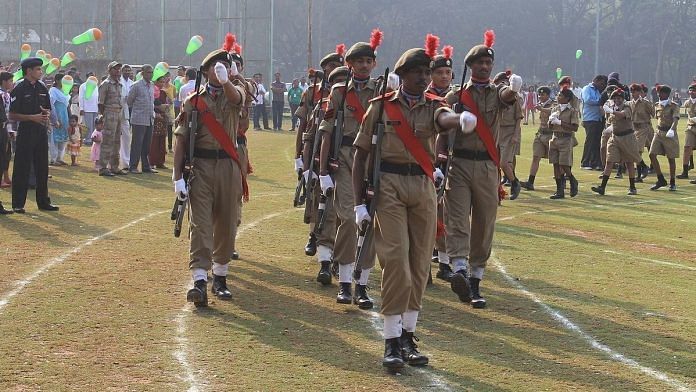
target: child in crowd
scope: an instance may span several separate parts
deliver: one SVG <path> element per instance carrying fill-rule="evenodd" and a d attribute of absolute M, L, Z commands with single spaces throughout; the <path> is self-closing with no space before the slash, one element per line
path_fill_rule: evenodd
<path fill-rule="evenodd" d="M 559 92 L 557 99 L 558 104 L 549 117 L 549 125 L 554 135 L 549 142 L 549 161 L 553 164 L 554 170 L 554 175 L 557 187 L 556 193 L 550 196 L 551 199 L 564 199 L 565 180 L 566 176 L 570 182 L 570 196 L 573 197 L 577 195 L 578 191 L 578 181 L 573 175 L 571 170 L 573 163 L 573 148 L 578 144 L 574 135 L 578 128 L 579 124 L 579 118 L 578 111 L 572 107 L 570 103 L 574 95 L 570 89 L 564 89 Z"/>
<path fill-rule="evenodd" d="M 69 143 L 68 148 L 71 159 L 71 166 L 77 166 L 77 158 L 79 154 L 82 141 L 81 136 L 81 130 L 78 124 L 79 116 L 72 114 L 69 118 Z"/>
<path fill-rule="evenodd" d="M 95 129 L 92 133 L 90 138 L 92 142 L 91 153 L 91 159 L 95 164 L 95 168 L 98 173 L 101 169 L 99 164 L 100 154 L 100 150 L 102 139 L 102 132 L 104 125 L 104 118 L 102 115 L 98 115 L 95 120 Z"/>

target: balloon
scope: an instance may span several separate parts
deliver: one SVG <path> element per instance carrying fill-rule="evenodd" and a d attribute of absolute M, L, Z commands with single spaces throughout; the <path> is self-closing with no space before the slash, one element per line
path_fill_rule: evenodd
<path fill-rule="evenodd" d="M 153 74 L 152 81 L 156 81 L 161 77 L 168 73 L 169 71 L 169 65 L 165 62 L 158 62 L 154 68 Z"/>
<path fill-rule="evenodd" d="M 51 54 L 47 53 L 46 52 L 43 58 L 42 57 L 43 63 L 42 67 L 45 67 L 50 64 L 50 62 L 53 57 Z"/>
<path fill-rule="evenodd" d="M 557 69 L 556 67 L 556 79 L 560 79 L 562 75 L 562 70 L 559 66 Z"/>
<path fill-rule="evenodd" d="M 13 83 L 15 83 L 21 79 L 22 79 L 24 75 L 22 70 L 20 67 L 20 69 L 16 71 L 13 75 Z"/>
<path fill-rule="evenodd" d="M 64 67 L 71 63 L 76 59 L 76 55 L 72 52 L 66 52 L 63 56 L 60 63 L 61 67 Z"/>
<path fill-rule="evenodd" d="M 23 44 L 21 47 L 21 52 L 20 61 L 25 59 L 29 57 L 30 54 L 32 49 L 30 45 L 28 44 Z"/>
<path fill-rule="evenodd" d="M 101 40 L 102 36 L 101 30 L 97 28 L 91 28 L 79 35 L 75 36 L 72 40 L 72 44 L 77 45 L 95 41 Z"/>
<path fill-rule="evenodd" d="M 45 59 L 46 52 L 43 50 L 37 50 L 35 54 L 36 56 L 36 57 L 40 58 L 43 62 L 43 64 L 46 64 L 47 61 Z"/>
<path fill-rule="evenodd" d="M 143 76 L 142 77 L 142 72 L 138 72 L 135 77 L 135 81 L 137 81 L 141 80 Z"/>
<path fill-rule="evenodd" d="M 85 83 L 86 83 L 85 92 L 85 97 L 90 100 L 92 96 L 96 87 L 97 87 L 98 81 L 96 77 L 94 76 L 90 76 Z"/>
<path fill-rule="evenodd" d="M 56 58 L 52 58 L 49 63 L 48 67 L 46 69 L 46 74 L 50 75 L 51 74 L 56 71 L 60 68 L 60 59 Z"/>
<path fill-rule="evenodd" d="M 67 96 L 69 96 L 69 95 L 74 83 L 74 79 L 69 75 L 65 75 L 67 76 L 64 76 L 61 82 L 62 83 L 62 87 L 61 89 L 63 93 Z"/>
<path fill-rule="evenodd" d="M 177 77 L 174 81 L 174 85 L 177 92 L 180 90 L 182 81 L 181 78 L 182 77 Z"/>
<path fill-rule="evenodd" d="M 582 56 L 583 52 L 581 49 L 577 49 L 579 50 L 576 50 L 576 55 L 575 53 L 576 60 L 581 58 L 580 57 Z"/>
<path fill-rule="evenodd" d="M 188 43 L 186 50 L 186 54 L 189 55 L 193 54 L 195 52 L 202 47 L 203 43 L 203 39 L 200 35 L 196 35 L 191 37 Z"/>

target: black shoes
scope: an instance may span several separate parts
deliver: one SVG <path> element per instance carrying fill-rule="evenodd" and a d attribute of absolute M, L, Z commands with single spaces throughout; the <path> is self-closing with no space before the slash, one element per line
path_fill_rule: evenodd
<path fill-rule="evenodd" d="M 232 253 L 231 258 L 233 260 L 238 260 L 240 258 L 239 254 L 235 249 Z"/>
<path fill-rule="evenodd" d="M 669 189 L 669 191 L 676 191 L 677 189 L 676 184 L 670 184 Z"/>
<path fill-rule="evenodd" d="M 14 212 L 13 210 L 9 210 L 5 209 L 1 202 L 0 203 L 0 215 L 6 215 L 13 214 Z"/>
<path fill-rule="evenodd" d="M 565 180 L 564 178 L 558 179 L 558 178 L 555 180 L 556 184 L 556 192 L 550 196 L 550 199 L 555 199 L 553 200 L 559 199 L 563 199 L 565 196 L 564 192 L 565 190 Z"/>
<path fill-rule="evenodd" d="M 352 302 L 352 294 L 351 289 L 352 283 L 340 283 L 340 286 L 339 291 L 337 295 L 336 302 L 342 304 L 351 304 Z"/>
<path fill-rule="evenodd" d="M 194 287 L 187 292 L 187 301 L 194 303 L 195 307 L 199 308 L 208 306 L 207 294 L 206 290 L 207 286 L 207 282 L 201 279 L 194 282 Z"/>
<path fill-rule="evenodd" d="M 668 185 L 667 181 L 665 179 L 662 175 L 659 175 L 656 183 L 649 189 L 654 191 L 659 189 L 663 187 Z"/>
<path fill-rule="evenodd" d="M 367 291 L 368 289 L 366 285 L 356 284 L 355 289 L 355 295 L 353 298 L 353 303 L 357 305 L 359 309 L 368 310 L 373 308 L 373 303 L 372 299 L 368 296 Z"/>
<path fill-rule="evenodd" d="M 105 169 L 101 169 L 99 172 L 99 176 L 112 177 L 116 176 L 115 175 L 115 174 L 110 171 L 111 170 Z"/>
<path fill-rule="evenodd" d="M 604 195 L 605 193 L 605 187 L 601 186 L 592 186 L 591 188 L 593 192 L 597 193 L 600 195 Z"/>
<path fill-rule="evenodd" d="M 471 289 L 467 275 L 467 270 L 461 270 L 454 273 L 451 278 L 450 282 L 451 286 L 451 290 L 457 294 L 461 302 L 467 303 L 471 302 Z"/>
<path fill-rule="evenodd" d="M 414 332 L 408 332 L 402 329 L 402 334 L 400 338 L 402 358 L 402 361 L 405 361 L 408 365 L 413 366 L 423 366 L 427 365 L 429 361 L 428 357 L 419 353 L 416 342 L 418 341 L 418 338 L 414 336 Z"/>
<path fill-rule="evenodd" d="M 521 187 L 529 191 L 533 191 L 535 190 L 534 186 L 532 182 L 525 182 L 523 181 L 519 183 Z"/>
<path fill-rule="evenodd" d="M 471 277 L 469 281 L 471 289 L 471 303 L 473 308 L 477 309 L 481 309 L 486 307 L 486 301 L 480 294 L 479 286 L 480 284 L 480 279 L 475 278 Z"/>
<path fill-rule="evenodd" d="M 521 184 L 517 178 L 511 182 L 511 187 L 510 200 L 514 200 L 519 196 L 521 189 Z"/>
<path fill-rule="evenodd" d="M 23 214 L 25 213 L 25 209 L 21 207 L 13 207 L 12 211 L 15 213 L 19 214 Z"/>
<path fill-rule="evenodd" d="M 436 263 L 440 262 L 439 261 L 438 253 L 437 249 L 434 249 L 433 252 L 431 259 L 431 262 Z"/>
<path fill-rule="evenodd" d="M 312 231 L 309 235 L 308 241 L 304 249 L 307 256 L 313 256 L 315 255 L 317 250 L 316 237 Z"/>
<path fill-rule="evenodd" d="M 577 180 L 574 176 L 572 176 L 569 178 L 570 186 L 570 197 L 574 197 L 577 196 L 579 188 L 579 184 Z"/>
<path fill-rule="evenodd" d="M 213 283 L 211 288 L 211 292 L 219 299 L 224 300 L 228 300 L 232 298 L 232 295 L 226 284 L 226 278 L 227 277 L 223 276 L 213 275 Z"/>
<path fill-rule="evenodd" d="M 627 194 L 630 195 L 637 195 L 638 193 L 637 189 L 635 188 L 629 188 L 629 190 Z"/>
<path fill-rule="evenodd" d="M 453 274 L 452 270 L 449 264 L 439 263 L 439 269 L 436 275 L 436 277 L 442 280 L 447 282 L 451 282 L 451 281 Z"/>
<path fill-rule="evenodd" d="M 316 280 L 323 285 L 330 285 L 332 280 L 331 265 L 331 261 L 327 260 L 321 262 L 321 268 L 317 276 Z"/>
<path fill-rule="evenodd" d="M 396 371 L 401 370 L 404 366 L 404 361 L 402 357 L 401 337 L 386 339 L 385 342 L 385 349 L 383 361 L 383 366 L 392 371 Z"/>

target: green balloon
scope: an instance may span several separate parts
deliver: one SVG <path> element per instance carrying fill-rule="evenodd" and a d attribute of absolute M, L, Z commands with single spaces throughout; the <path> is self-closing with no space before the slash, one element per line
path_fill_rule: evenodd
<path fill-rule="evenodd" d="M 556 79 L 560 79 L 562 75 L 562 70 L 559 66 L 557 69 L 556 67 Z"/>
<path fill-rule="evenodd" d="M 581 49 L 577 49 L 579 50 L 576 50 L 576 54 L 575 55 L 576 59 L 580 59 L 581 55 L 582 57 L 583 51 Z"/>

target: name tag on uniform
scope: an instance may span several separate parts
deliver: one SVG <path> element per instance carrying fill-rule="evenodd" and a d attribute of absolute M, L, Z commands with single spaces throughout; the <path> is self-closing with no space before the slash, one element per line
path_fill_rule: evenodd
<path fill-rule="evenodd" d="M 356 109 L 355 107 L 348 105 L 346 105 L 346 109 L 350 110 L 351 111 L 355 111 Z"/>
<path fill-rule="evenodd" d="M 400 125 L 401 123 L 401 121 L 395 121 L 389 120 L 385 123 L 388 125 Z"/>

